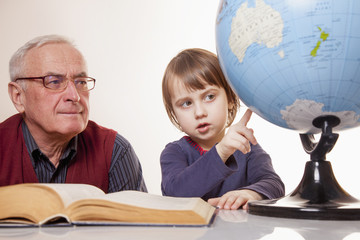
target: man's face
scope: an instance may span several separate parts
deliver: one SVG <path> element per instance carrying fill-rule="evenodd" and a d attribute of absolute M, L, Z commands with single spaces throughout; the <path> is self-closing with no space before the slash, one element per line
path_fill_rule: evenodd
<path fill-rule="evenodd" d="M 53 90 L 44 87 L 41 79 L 38 80 L 26 80 L 26 86 L 22 100 L 24 114 L 26 122 L 33 136 L 37 136 L 43 138 L 69 139 L 81 132 L 86 128 L 88 122 L 89 112 L 89 91 L 78 92 L 71 80 L 64 90 Z M 42 45 L 40 48 L 35 48 L 30 50 L 25 57 L 24 77 L 35 77 L 49 75 L 63 75 L 72 80 L 74 77 L 86 75 L 86 65 L 82 56 L 78 51 L 68 44 L 52 44 Z"/>

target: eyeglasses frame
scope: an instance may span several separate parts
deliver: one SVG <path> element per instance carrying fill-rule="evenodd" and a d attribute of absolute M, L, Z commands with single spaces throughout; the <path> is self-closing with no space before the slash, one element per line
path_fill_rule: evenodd
<path fill-rule="evenodd" d="M 18 81 L 19 80 L 32 80 L 41 79 L 44 87 L 51 90 L 57 91 L 66 89 L 67 85 L 70 80 L 70 79 L 67 78 L 65 87 L 60 89 L 56 89 L 50 88 L 45 85 L 45 79 L 46 77 L 55 76 L 63 76 L 61 75 L 44 75 L 46 76 L 34 77 L 24 77 L 16 78 L 14 82 Z M 93 90 L 95 87 L 96 79 L 91 77 L 85 76 L 75 77 L 77 78 L 85 78 L 89 79 L 94 82 L 94 86 L 90 89 L 86 90 L 80 90 L 84 92 L 85 92 Z M 80 89 L 75 88 L 78 90 Z"/>

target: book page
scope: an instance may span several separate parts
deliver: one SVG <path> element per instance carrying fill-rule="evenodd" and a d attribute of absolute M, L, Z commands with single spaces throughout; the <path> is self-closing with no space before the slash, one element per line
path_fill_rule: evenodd
<path fill-rule="evenodd" d="M 106 223 L 129 223 L 177 225 L 203 225 L 209 223 L 214 212 L 215 208 L 200 198 L 189 198 L 171 197 L 156 195 L 138 191 L 127 190 L 119 192 L 107 194 L 102 196 L 84 199 L 74 202 L 66 209 L 66 213 L 74 223 L 79 225 L 83 224 Z"/>
<path fill-rule="evenodd" d="M 2 222 L 17 222 L 22 223 L 25 221 L 29 223 L 38 224 L 44 219 L 52 215 L 57 214 L 63 210 L 63 201 L 60 196 L 54 189 L 39 184 L 26 183 L 28 184 L 20 184 L 5 186 L 0 188 L 0 218 Z"/>
<path fill-rule="evenodd" d="M 128 191 L 123 191 L 119 192 L 111 193 L 101 196 L 91 197 L 93 199 L 100 199 L 107 200 L 129 205 L 146 208 L 164 210 L 182 210 L 193 209 L 196 204 L 199 200 L 199 198 L 179 198 L 163 196 L 146 193 L 145 192 L 126 190 Z"/>
<path fill-rule="evenodd" d="M 85 184 L 40 184 L 52 189 L 58 193 L 61 197 L 63 201 L 65 208 L 73 202 L 78 200 L 92 198 L 98 196 L 104 196 L 105 194 L 102 190 L 94 186 Z"/>

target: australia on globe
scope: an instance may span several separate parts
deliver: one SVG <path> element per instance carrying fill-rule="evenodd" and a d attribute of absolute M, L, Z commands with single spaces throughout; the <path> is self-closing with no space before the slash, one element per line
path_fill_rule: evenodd
<path fill-rule="evenodd" d="M 322 131 L 312 124 L 315 118 L 328 115 L 335 116 L 340 119 L 340 124 L 333 129 L 338 131 L 359 126 L 360 122 L 360 0 L 352 0 L 333 1 L 325 0 L 224 0 L 220 2 L 216 23 L 216 46 L 220 63 L 225 75 L 243 102 L 257 114 L 268 121 L 285 128 L 296 130 L 302 133 L 318 133 Z"/>

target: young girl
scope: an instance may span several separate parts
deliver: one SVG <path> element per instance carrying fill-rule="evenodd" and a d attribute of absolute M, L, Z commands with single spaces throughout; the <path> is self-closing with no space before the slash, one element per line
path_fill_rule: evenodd
<path fill-rule="evenodd" d="M 247 210 L 247 201 L 254 200 L 278 198 L 284 195 L 284 184 L 274 170 L 269 156 L 258 144 L 253 134 L 253 130 L 246 127 L 247 123 L 250 119 L 252 112 L 248 109 L 239 122 L 230 126 L 234 120 L 240 105 L 239 99 L 227 82 L 222 72 L 215 54 L 202 49 L 188 49 L 181 52 L 171 60 L 166 69 L 162 82 L 163 100 L 168 115 L 172 123 L 187 135 L 179 140 L 168 144 L 161 154 L 162 182 L 161 186 L 163 195 L 189 197 L 200 197 L 221 209 L 237 209 L 241 207 Z"/>

